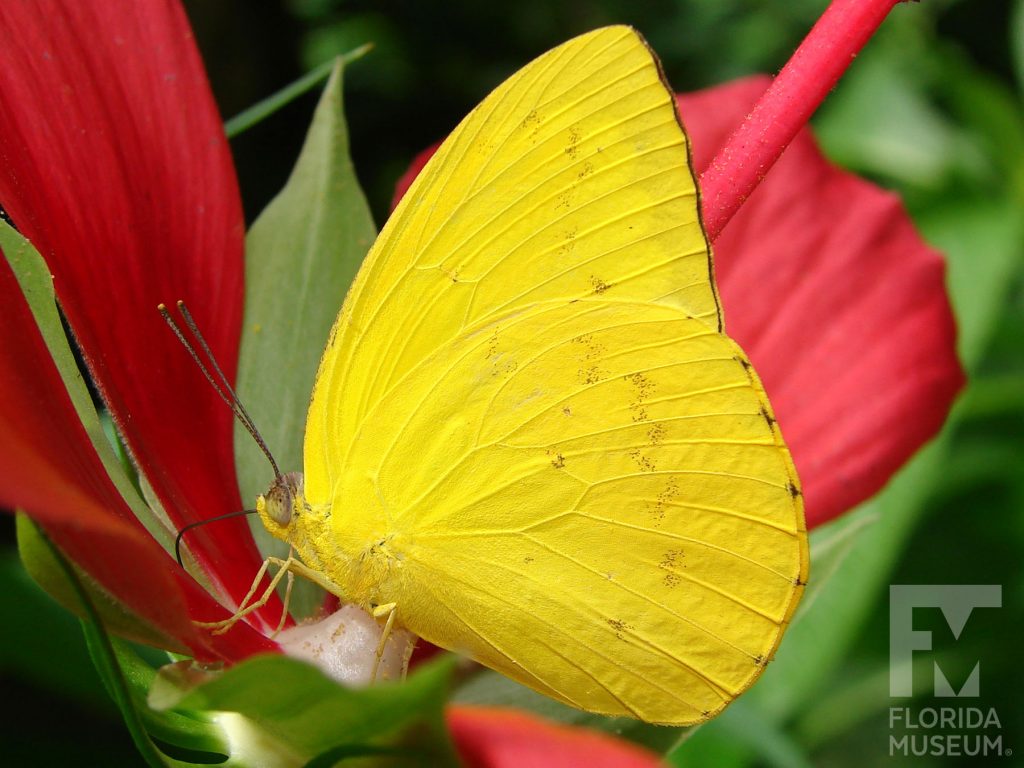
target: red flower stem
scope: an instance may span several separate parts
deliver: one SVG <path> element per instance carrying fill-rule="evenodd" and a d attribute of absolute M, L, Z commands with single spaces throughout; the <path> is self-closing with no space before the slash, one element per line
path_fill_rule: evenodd
<path fill-rule="evenodd" d="M 713 242 L 820 104 L 893 7 L 902 0 L 834 0 L 745 119 L 714 158 L 701 178 L 704 224 L 708 238 Z"/>

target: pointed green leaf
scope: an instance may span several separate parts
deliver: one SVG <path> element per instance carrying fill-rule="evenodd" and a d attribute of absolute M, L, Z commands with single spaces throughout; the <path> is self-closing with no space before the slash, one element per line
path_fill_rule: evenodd
<path fill-rule="evenodd" d="M 349 157 L 348 136 L 342 109 L 342 59 L 338 60 L 317 108 L 306 141 L 289 181 L 252 226 L 247 238 L 246 298 L 237 387 L 240 398 L 254 419 L 283 472 L 300 469 L 306 412 L 322 350 L 348 287 L 376 234 L 373 221 Z M 273 473 L 251 438 L 240 426 L 236 430 L 236 451 L 240 488 L 247 503 L 268 488 Z M 258 522 L 252 527 L 263 552 L 285 554 L 278 541 L 271 541 Z M 305 607 L 297 595 L 292 602 L 298 616 L 309 612 L 315 599 L 307 595 Z"/>
<path fill-rule="evenodd" d="M 29 241 L 0 218 L 0 246 L 17 280 L 74 406 L 90 437 L 103 457 L 103 449 L 107 443 L 87 389 L 70 348 L 56 307 L 51 274 L 45 262 Z"/>
<path fill-rule="evenodd" d="M 156 710 L 148 706 L 146 697 L 157 672 L 127 643 L 110 637 L 102 617 L 103 606 L 93 603 L 93 596 L 99 594 L 81 579 L 81 572 L 37 529 L 32 546 L 48 549 L 56 570 L 62 571 L 69 591 L 77 601 L 88 650 L 94 665 L 108 693 L 120 710 L 133 741 L 148 765 L 158 768 L 184 768 L 215 763 L 226 768 L 246 768 L 254 764 L 249 742 L 236 744 L 237 724 L 219 712 L 190 711 L 182 712 Z M 35 526 L 27 517 L 20 516 L 19 521 L 24 528 Z M 268 754 L 264 751 L 256 755 L 263 764 Z"/>

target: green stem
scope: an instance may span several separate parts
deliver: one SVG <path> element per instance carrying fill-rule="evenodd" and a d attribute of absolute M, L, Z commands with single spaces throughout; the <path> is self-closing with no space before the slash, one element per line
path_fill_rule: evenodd
<path fill-rule="evenodd" d="M 327 78 L 338 61 L 345 65 L 362 57 L 373 47 L 371 43 L 367 43 L 336 58 L 323 63 L 302 77 L 268 97 L 253 105 L 224 123 L 225 134 L 229 139 L 234 138 L 305 93 Z"/>

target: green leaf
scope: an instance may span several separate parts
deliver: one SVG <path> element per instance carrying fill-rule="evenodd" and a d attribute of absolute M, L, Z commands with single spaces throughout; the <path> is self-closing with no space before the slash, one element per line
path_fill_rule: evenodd
<path fill-rule="evenodd" d="M 311 685 L 308 676 L 290 682 L 287 675 L 257 670 L 255 676 L 271 687 L 260 690 L 260 684 L 246 686 L 244 670 L 213 679 L 222 689 L 212 696 L 185 692 L 176 696 L 177 710 L 156 709 L 147 705 L 147 696 L 157 673 L 129 644 L 111 639 L 102 625 L 99 612 L 73 567 L 41 533 L 38 545 L 48 547 L 81 604 L 86 642 L 96 670 L 120 710 L 136 746 L 149 766 L 178 768 L 215 763 L 228 768 L 247 768 L 255 764 L 302 765 L 321 750 L 317 735 L 331 749 L 346 743 L 360 754 L 377 753 L 382 746 L 401 745 L 399 738 L 408 738 L 410 745 L 420 749 L 416 754 L 445 755 L 448 747 L 441 713 L 448 672 L 439 664 L 429 673 L 417 677 L 418 684 L 375 690 L 378 701 L 345 699 L 359 693 L 347 691 L 304 664 L 274 657 L 263 659 L 271 665 L 278 660 L 320 677 L 322 686 Z M 303 695 L 286 700 L 283 708 L 275 708 L 279 684 L 288 687 L 292 682 L 305 694 L 319 698 L 319 704 L 335 704 L 316 718 L 317 708 Z M 246 706 L 232 707 L 232 703 L 251 695 L 256 697 L 249 708 L 261 715 L 266 708 L 255 703 L 270 703 L 269 722 L 282 721 L 279 731 L 246 717 Z M 328 723 L 364 726 L 345 728 L 340 736 Z M 384 724 L 380 734 L 366 735 L 376 721 Z M 293 715 L 304 721 L 303 727 L 293 727 L 287 718 Z M 341 697 L 328 695 L 329 688 L 342 693 Z M 308 726 L 322 730 L 312 735 Z M 386 702 L 382 707 L 379 702 L 382 694 Z M 245 663 L 234 669 L 245 670 Z"/>
<path fill-rule="evenodd" d="M 323 63 L 284 88 L 257 103 L 225 122 L 225 133 L 229 139 L 237 136 L 265 119 L 314 87 L 325 79 L 336 68 L 336 61 L 332 60 Z M 343 55 L 340 59 L 345 63 L 350 63 L 360 58 L 372 49 L 372 44 L 367 43 Z"/>
<path fill-rule="evenodd" d="M 809 709 L 802 715 L 793 728 L 808 749 L 815 749 L 846 733 L 854 731 L 873 717 L 884 716 L 893 704 L 889 691 L 891 670 L 887 659 L 885 663 L 861 668 L 839 680 Z M 944 669 L 948 669 L 952 653 L 917 654 L 911 662 L 914 697 L 931 697 L 935 664 Z"/>
<path fill-rule="evenodd" d="M 958 47 L 941 44 L 913 14 L 893 14 L 843 80 L 842 85 L 826 102 L 815 122 L 816 132 L 832 159 L 840 164 L 899 184 L 913 209 L 918 196 L 932 204 L 936 191 L 949 190 L 955 204 L 969 189 L 997 193 L 1003 188 L 1014 190 L 1019 200 L 1024 191 L 1024 168 L 1020 167 L 1024 146 L 1024 125 L 1019 97 L 1006 84 L 977 67 Z"/>
<path fill-rule="evenodd" d="M 951 51 L 943 59 L 942 93 L 952 112 L 969 129 L 964 132 L 981 156 L 981 164 L 986 172 L 978 178 L 980 190 L 990 195 L 1006 189 L 1020 203 L 1024 202 L 1024 110 L 1017 95 L 999 80 L 975 69 L 969 59 L 960 51 Z M 953 199 L 959 200 L 967 196 L 962 193 Z"/>
<path fill-rule="evenodd" d="M 82 625 L 89 654 L 101 681 L 121 712 L 135 745 L 149 766 L 186 766 L 195 763 L 208 764 L 212 760 L 228 768 L 246 768 L 247 763 L 224 761 L 230 750 L 225 734 L 212 715 L 204 713 L 181 714 L 156 712 L 146 706 L 145 695 L 157 672 L 127 643 L 111 638 L 104 626 L 103 610 L 110 610 L 92 599 L 102 592 L 90 587 L 81 570 L 61 554 L 26 516 L 18 515 L 19 534 L 32 527 L 35 531 L 31 546 L 47 550 L 55 571 L 62 572 L 67 588 L 78 602 L 75 612 L 83 615 Z M 67 661 L 68 648 L 61 648 L 59 652 L 48 656 L 51 664 L 55 656 Z M 182 763 L 174 757 L 185 759 Z"/>
<path fill-rule="evenodd" d="M 1005 418 L 1024 414 L 1024 372 L 1011 372 L 1013 373 L 991 375 L 973 380 L 961 406 L 961 418 L 967 421 L 998 417 Z"/>
<path fill-rule="evenodd" d="M 236 749 L 245 738 L 267 739 L 290 750 L 296 758 L 318 764 L 315 759 L 324 755 L 368 755 L 385 753 L 391 763 L 403 764 L 405 757 L 412 763 L 443 766 L 456 764 L 453 750 L 447 736 L 443 712 L 453 660 L 445 659 L 423 666 L 403 683 L 377 685 L 361 689 L 349 689 L 327 678 L 319 669 L 302 662 L 282 656 L 255 657 L 173 698 L 166 688 L 160 706 L 173 706 L 177 712 L 212 711 L 238 713 L 257 730 L 248 737 L 234 736 L 233 745 Z"/>
<path fill-rule="evenodd" d="M 71 401 L 101 457 L 105 458 L 107 442 L 91 399 L 70 347 L 56 307 L 51 274 L 45 262 L 29 241 L 0 218 L 0 247 L 11 267 L 46 345 L 64 383 Z"/>
<path fill-rule="evenodd" d="M 246 297 L 237 386 L 238 394 L 254 419 L 283 472 L 300 469 L 306 412 L 321 354 L 348 287 L 375 236 L 375 227 L 349 157 L 348 135 L 342 108 L 342 76 L 344 60 L 339 59 L 324 91 L 299 158 L 288 183 L 254 223 L 247 238 Z M 251 437 L 240 426 L 236 428 L 236 452 L 240 489 L 246 500 L 266 491 L 273 474 Z M 270 538 L 256 520 L 252 529 L 263 552 L 285 556 L 288 547 Z M 307 614 L 320 600 L 307 585 L 304 602 L 297 583 L 292 605 L 297 615 Z"/>

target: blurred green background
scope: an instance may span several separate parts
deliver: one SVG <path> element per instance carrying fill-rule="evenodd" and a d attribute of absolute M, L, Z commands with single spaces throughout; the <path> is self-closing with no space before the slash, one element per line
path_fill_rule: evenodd
<path fill-rule="evenodd" d="M 1024 715 L 1020 633 L 1024 626 L 1024 130 L 1024 0 L 933 0 L 899 5 L 814 121 L 824 148 L 835 161 L 900 191 L 923 232 L 950 260 L 950 287 L 961 328 L 961 352 L 972 378 L 941 438 L 915 459 L 879 497 L 815 537 L 829 567 L 815 572 L 825 582 L 797 623 L 762 681 L 739 702 L 672 752 L 672 763 L 685 766 L 1024 765 Z M 379 223 L 384 220 L 395 180 L 416 152 L 442 136 L 501 79 L 547 48 L 598 25 L 627 22 L 639 28 L 662 58 L 669 79 L 678 90 L 701 88 L 748 73 L 776 71 L 826 5 L 825 0 L 578 0 L 559 3 L 525 0 L 514 3 L 312 0 L 193 0 L 186 2 L 222 113 L 228 118 L 336 54 L 373 40 L 376 49 L 346 71 L 346 99 L 355 164 Z M 12 521 L 2 517 L 0 663 L 5 699 L 15 705 L 1 725 L 2 765 L 134 765 L 140 763 L 111 703 L 91 668 L 77 621 L 55 607 L 26 580 L 13 550 Z M 922 694 L 912 700 L 888 698 L 888 584 L 1002 584 L 1003 608 L 976 611 L 956 641 L 938 611 L 917 611 L 914 628 L 931 630 L 942 665 L 956 688 L 980 659 L 982 696 L 969 704 L 998 712 L 1005 756 L 890 758 L 889 707 L 950 705 L 931 698 L 929 656 L 914 673 Z M 317 96 L 311 93 L 232 141 L 248 218 L 252 220 L 284 183 L 302 141 Z"/>

